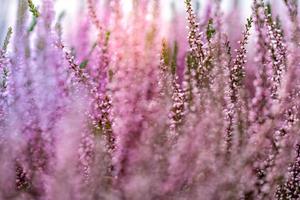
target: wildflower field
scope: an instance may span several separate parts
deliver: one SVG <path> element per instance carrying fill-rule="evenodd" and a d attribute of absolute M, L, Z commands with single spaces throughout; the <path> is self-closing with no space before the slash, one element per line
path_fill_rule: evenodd
<path fill-rule="evenodd" d="M 225 11 L 221 0 L 211 0 L 205 5 L 197 4 L 197 0 L 177 0 L 171 5 L 171 19 L 164 18 L 166 0 L 86 0 L 82 2 L 79 10 L 72 18 L 75 25 L 67 25 L 64 20 L 68 12 L 57 13 L 55 8 L 56 0 L 18 0 L 15 23 L 6 30 L 7 34 L 0 46 L 0 200 L 300 200 L 300 35 L 299 6 L 297 0 L 251 0 L 251 11 L 246 20 L 242 15 L 241 1 L 231 1 L 233 7 Z M 178 1 L 182 1 L 179 10 L 174 3 Z M 127 4 L 131 6 L 129 10 L 123 10 Z"/>

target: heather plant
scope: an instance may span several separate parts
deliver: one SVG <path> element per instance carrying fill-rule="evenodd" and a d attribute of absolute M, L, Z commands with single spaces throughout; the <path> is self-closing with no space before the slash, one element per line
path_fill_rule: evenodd
<path fill-rule="evenodd" d="M 81 200 L 197 199 L 252 200 L 279 199 L 300 199 L 300 173 L 299 108 L 300 104 L 299 39 L 298 0 L 282 0 L 285 7 L 278 11 L 274 1 L 252 0 L 251 14 L 244 20 L 236 0 L 230 12 L 222 11 L 221 0 L 209 1 L 204 9 L 200 9 L 200 5 L 191 0 L 182 0 L 185 9 L 177 10 L 174 1 L 171 6 L 172 17 L 169 21 L 163 17 L 164 1 L 154 0 L 107 0 L 103 1 L 87 0 L 74 17 L 76 22 L 72 25 L 65 25 L 64 18 L 69 12 L 55 13 L 55 0 L 42 0 L 37 4 L 30 0 L 19 0 L 15 25 L 8 29 L 0 50 L 0 199 L 24 200 L 39 199 L 43 200 L 70 199 Z M 132 10 L 126 13 L 123 7 L 129 2 Z"/>

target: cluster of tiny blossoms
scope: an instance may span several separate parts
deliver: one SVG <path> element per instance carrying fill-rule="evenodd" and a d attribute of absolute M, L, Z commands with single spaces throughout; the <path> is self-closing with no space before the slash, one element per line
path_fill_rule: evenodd
<path fill-rule="evenodd" d="M 73 23 L 67 26 L 64 22 L 65 13 L 55 13 L 55 0 L 42 0 L 36 5 L 32 0 L 18 0 L 16 24 L 7 30 L 7 35 L 0 48 L 0 200 L 178 200 L 192 199 L 207 200 L 264 200 L 268 199 L 287 200 L 300 199 L 300 125 L 299 121 L 300 93 L 300 29 L 297 0 L 279 0 L 285 7 L 262 0 L 252 0 L 251 15 L 243 20 L 236 0 L 228 14 L 221 9 L 222 0 L 209 1 L 202 10 L 195 0 L 181 0 L 186 9 L 178 9 L 172 4 L 172 20 L 166 20 L 163 16 L 165 1 L 155 0 L 87 0 L 82 3 Z M 124 12 L 123 5 L 130 2 L 131 12 Z"/>

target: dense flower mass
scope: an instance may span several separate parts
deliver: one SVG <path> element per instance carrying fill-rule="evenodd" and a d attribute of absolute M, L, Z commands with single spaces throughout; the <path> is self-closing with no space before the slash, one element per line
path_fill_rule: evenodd
<path fill-rule="evenodd" d="M 223 12 L 220 0 L 210 1 L 203 10 L 193 0 L 182 0 L 185 6 L 185 13 L 180 12 L 172 5 L 172 20 L 166 20 L 163 16 L 162 1 L 158 0 L 86 0 L 76 16 L 76 26 L 65 26 L 63 13 L 55 14 L 55 0 L 42 0 L 37 4 L 30 0 L 18 0 L 16 24 L 8 30 L 0 50 L 0 200 L 194 200 L 295 200 L 300 199 L 300 112 L 300 27 L 297 0 L 282 0 L 283 7 L 278 8 L 277 4 L 262 0 L 252 0 L 251 15 L 244 21 L 236 1 L 231 11 Z M 132 8 L 131 12 L 124 12 L 123 5 L 130 2 Z"/>

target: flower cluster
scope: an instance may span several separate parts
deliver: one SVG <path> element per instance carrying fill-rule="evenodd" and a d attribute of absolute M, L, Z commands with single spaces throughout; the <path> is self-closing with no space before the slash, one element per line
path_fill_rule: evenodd
<path fill-rule="evenodd" d="M 41 0 L 39 6 L 30 0 L 18 0 L 16 26 L 9 28 L 0 51 L 0 200 L 54 200 L 58 199 L 73 200 L 147 200 L 214 199 L 227 200 L 235 199 L 254 200 L 277 199 L 300 199 L 300 111 L 300 48 L 300 37 L 297 0 L 282 0 L 284 7 L 279 10 L 275 4 L 262 0 L 252 0 L 251 15 L 243 21 L 237 0 L 229 13 L 222 10 L 221 0 L 209 1 L 204 10 L 193 0 L 182 0 L 186 12 L 180 12 L 172 3 L 172 20 L 166 20 L 163 15 L 165 1 L 155 0 L 110 0 L 105 1 L 87 0 L 79 10 L 72 25 L 64 23 L 65 12 L 55 16 L 55 0 Z M 130 2 L 131 12 L 125 11 L 122 6 Z"/>

